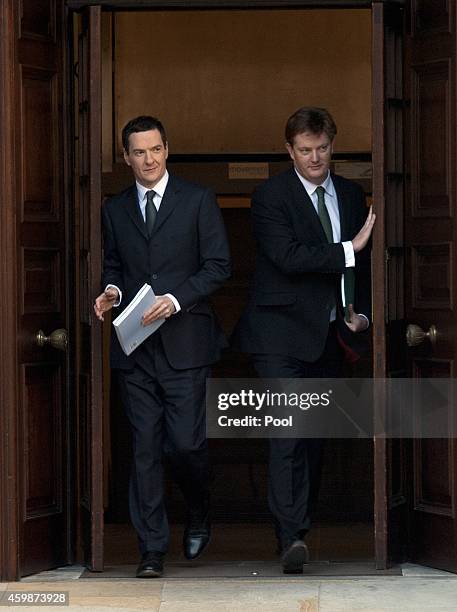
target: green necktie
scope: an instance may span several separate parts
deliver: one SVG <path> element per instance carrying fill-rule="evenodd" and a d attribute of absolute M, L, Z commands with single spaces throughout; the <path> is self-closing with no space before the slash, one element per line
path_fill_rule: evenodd
<path fill-rule="evenodd" d="M 318 201 L 318 214 L 326 236 L 329 243 L 333 242 L 333 235 L 331 223 L 328 211 L 325 202 L 325 190 L 322 186 L 318 186 L 316 190 Z M 346 268 L 343 275 L 344 279 L 345 311 L 345 318 L 349 319 L 349 313 L 348 304 L 354 304 L 355 288 L 355 279 L 354 268 Z"/>
<path fill-rule="evenodd" d="M 318 201 L 318 214 L 326 236 L 329 243 L 333 243 L 333 236 L 332 227 L 327 207 L 326 208 L 324 193 L 325 195 L 325 189 L 321 186 L 317 186 L 316 190 Z"/>

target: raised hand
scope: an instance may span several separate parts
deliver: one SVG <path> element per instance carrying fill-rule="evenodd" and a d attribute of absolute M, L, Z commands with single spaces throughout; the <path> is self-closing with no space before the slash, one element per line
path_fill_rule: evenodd
<path fill-rule="evenodd" d="M 363 249 L 366 245 L 371 235 L 374 224 L 376 219 L 376 215 L 372 212 L 372 207 L 370 206 L 369 212 L 365 223 L 357 235 L 353 238 L 352 243 L 355 253 L 356 253 Z"/>

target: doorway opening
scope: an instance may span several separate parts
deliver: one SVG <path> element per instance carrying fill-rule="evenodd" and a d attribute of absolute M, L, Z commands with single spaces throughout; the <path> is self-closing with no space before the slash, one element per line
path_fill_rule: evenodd
<path fill-rule="evenodd" d="M 169 171 L 215 189 L 228 231 L 234 266 L 233 278 L 214 296 L 213 303 L 228 337 L 245 304 L 254 261 L 255 245 L 250 231 L 249 210 L 250 195 L 256 185 L 290 165 L 283 144 L 283 127 L 288 116 L 303 104 L 328 107 L 338 126 L 333 171 L 361 183 L 369 200 L 371 191 L 371 9 L 293 10 L 266 9 L 262 10 L 167 11 L 107 12 L 102 14 L 102 191 L 105 198 L 132 184 L 130 171 L 123 162 L 120 130 L 129 118 L 142 114 L 156 115 L 166 124 L 170 144 Z M 267 440 L 210 440 L 214 470 L 212 505 L 215 534 L 206 561 L 272 560 L 276 556 L 274 534 L 267 505 Z M 314 527 L 308 537 L 312 561 L 374 561 L 373 495 L 373 445 L 371 440 L 328 440 L 325 451 L 321 486 Z M 110 328 L 108 321 L 104 328 L 105 427 L 104 432 L 105 565 L 110 566 L 138 562 L 137 541 L 128 517 L 128 486 L 130 451 L 128 424 L 119 400 L 115 376 L 110 376 L 108 351 Z M 180 542 L 184 510 L 179 490 L 169 478 L 166 482 L 169 517 L 173 536 L 170 560 L 181 560 Z M 227 351 L 212 373 L 217 377 L 245 378 L 255 375 L 248 357 Z M 351 375 L 371 376 L 372 364 L 368 356 Z M 347 31 L 357 31 L 357 37 L 347 37 Z"/>

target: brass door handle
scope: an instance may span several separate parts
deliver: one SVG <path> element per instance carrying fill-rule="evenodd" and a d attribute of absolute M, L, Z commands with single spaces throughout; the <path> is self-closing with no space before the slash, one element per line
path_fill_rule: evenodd
<path fill-rule="evenodd" d="M 425 338 L 428 338 L 433 347 L 435 346 L 437 338 L 437 329 L 435 325 L 431 325 L 428 332 L 424 332 L 421 327 L 415 324 L 408 324 L 406 332 L 406 336 L 407 346 L 412 347 L 417 346 L 421 344 Z"/>
<path fill-rule="evenodd" d="M 43 330 L 39 330 L 36 334 L 35 339 L 36 339 L 36 343 L 39 347 L 43 347 L 47 344 L 49 344 L 54 348 L 64 351 L 67 349 L 68 343 L 67 331 L 64 329 L 55 329 L 48 337 L 44 334 Z"/>

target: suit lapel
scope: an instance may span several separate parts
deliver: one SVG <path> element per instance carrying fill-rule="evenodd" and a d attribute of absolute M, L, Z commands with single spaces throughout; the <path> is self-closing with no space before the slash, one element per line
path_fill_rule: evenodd
<path fill-rule="evenodd" d="M 126 210 L 134 224 L 145 238 L 148 239 L 148 236 L 145 223 L 142 215 L 140 209 L 138 201 L 138 193 L 135 185 L 129 190 L 125 204 Z"/>
<path fill-rule="evenodd" d="M 179 183 L 172 175 L 170 175 L 158 212 L 153 231 L 153 235 L 158 231 L 165 221 L 173 211 L 179 201 L 179 193 L 181 190 Z"/>

